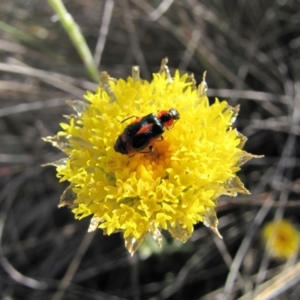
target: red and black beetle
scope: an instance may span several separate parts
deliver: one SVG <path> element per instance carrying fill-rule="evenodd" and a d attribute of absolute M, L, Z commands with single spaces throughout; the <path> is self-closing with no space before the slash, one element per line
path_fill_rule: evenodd
<path fill-rule="evenodd" d="M 178 120 L 180 116 L 177 110 L 172 107 L 169 111 L 165 110 L 158 112 L 157 117 L 155 114 L 151 113 L 141 118 L 138 118 L 130 124 L 125 128 L 121 135 L 119 135 L 114 145 L 114 150 L 122 154 L 133 155 L 136 153 L 149 153 L 153 151 L 153 144 L 159 137 L 163 138 L 162 135 L 166 127 L 168 129 L 174 125 L 174 121 Z M 123 120 L 122 123 L 129 119 L 129 118 Z"/>

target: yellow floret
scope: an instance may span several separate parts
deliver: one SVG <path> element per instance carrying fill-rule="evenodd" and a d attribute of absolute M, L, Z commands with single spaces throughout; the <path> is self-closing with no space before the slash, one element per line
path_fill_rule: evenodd
<path fill-rule="evenodd" d="M 283 219 L 279 221 L 267 223 L 263 230 L 263 239 L 267 250 L 272 257 L 280 259 L 287 259 L 293 256 L 298 253 L 300 243 L 300 239 L 299 232 L 291 222 Z"/>
<path fill-rule="evenodd" d="M 164 59 L 160 72 L 153 75 L 153 80 L 149 82 L 139 78 L 138 68 L 133 68 L 133 76 L 126 79 L 114 80 L 103 72 L 97 93 L 88 92 L 85 97 L 88 102 L 68 101 L 77 110 L 78 116 L 71 116 L 69 122 L 61 124 L 63 130 L 55 137 L 45 139 L 64 151 L 68 155 L 67 159 L 55 163 L 60 181 L 68 180 L 71 185 L 61 198 L 60 206 L 67 205 L 71 206 L 76 218 L 80 219 L 92 214 L 90 231 L 100 227 L 108 235 L 119 231 L 123 232 L 127 248 L 133 254 L 141 243 L 148 232 L 160 243 L 160 229 L 166 229 L 176 238 L 184 242 L 191 236 L 195 223 L 202 222 L 218 234 L 215 207 L 219 196 L 223 194 L 234 196 L 238 193 L 248 193 L 236 174 L 241 165 L 253 157 L 241 149 L 247 139 L 231 127 L 238 113 L 238 107 L 231 108 L 226 101 L 215 100 L 214 104 L 210 105 L 206 93 L 206 84 L 204 80 L 197 90 L 192 76 L 185 74 L 181 76 L 177 70 L 171 79 Z M 173 128 L 164 131 L 163 140 L 154 142 L 154 151 L 148 154 L 138 153 L 131 157 L 115 152 L 114 147 L 117 138 L 131 121 L 119 122 L 131 116 L 142 116 L 173 108 L 179 111 L 180 117 Z"/>

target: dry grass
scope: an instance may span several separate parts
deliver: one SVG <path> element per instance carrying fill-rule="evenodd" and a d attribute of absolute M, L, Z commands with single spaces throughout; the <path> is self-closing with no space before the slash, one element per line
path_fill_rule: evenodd
<path fill-rule="evenodd" d="M 150 78 L 152 72 L 157 71 L 162 58 L 168 55 L 171 69 L 179 68 L 194 73 L 198 83 L 204 70 L 208 71 L 209 96 L 228 99 L 231 105 L 241 104 L 241 111 L 237 124 L 238 129 L 249 138 L 245 150 L 254 154 L 265 154 L 265 158 L 248 162 L 240 174 L 252 194 L 248 197 L 222 198 L 219 205 L 220 231 L 225 239 L 217 239 L 202 225 L 197 226 L 191 240 L 184 245 L 174 243 L 166 236 L 167 245 L 162 252 L 143 259 L 139 255 L 129 258 L 120 235 L 104 236 L 100 230 L 93 234 L 86 234 L 89 220 L 75 221 L 69 210 L 56 207 L 65 185 L 57 183 L 54 168 L 40 168 L 41 163 L 57 160 L 63 155 L 41 140 L 42 136 L 54 135 L 58 130 L 62 115 L 71 112 L 64 100 L 80 98 L 87 89 L 95 89 L 76 51 L 59 23 L 50 21 L 53 14 L 46 1 L 18 0 L 2 0 L 0 15 L 0 63 L 0 190 L 0 299 L 134 299 L 160 300 L 165 299 L 299 299 L 299 263 L 297 258 L 286 263 L 271 261 L 260 244 L 260 230 L 265 221 L 285 216 L 299 225 L 300 161 L 299 135 L 300 131 L 300 2 L 295 0 L 251 0 L 241 1 L 198 0 L 150 1 L 143 0 L 105 1 L 64 1 L 67 8 L 81 28 L 101 70 L 107 70 L 113 77 L 128 76 L 132 65 L 139 65 L 144 78 Z"/>

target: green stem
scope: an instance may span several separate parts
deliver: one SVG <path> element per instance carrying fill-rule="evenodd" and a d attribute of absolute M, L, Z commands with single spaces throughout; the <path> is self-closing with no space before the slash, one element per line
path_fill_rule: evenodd
<path fill-rule="evenodd" d="M 77 50 L 83 61 L 85 66 L 89 73 L 92 79 L 98 82 L 99 80 L 99 73 L 95 63 L 92 55 L 81 32 L 79 26 L 75 22 L 71 14 L 69 14 L 61 0 L 48 0 L 49 4 L 58 16 L 60 21 L 65 29 Z"/>
<path fill-rule="evenodd" d="M 0 22 L 0 30 L 2 30 L 7 33 L 22 41 L 32 45 L 35 45 L 36 47 L 36 41 L 34 38 L 19 30 L 1 21 Z"/>

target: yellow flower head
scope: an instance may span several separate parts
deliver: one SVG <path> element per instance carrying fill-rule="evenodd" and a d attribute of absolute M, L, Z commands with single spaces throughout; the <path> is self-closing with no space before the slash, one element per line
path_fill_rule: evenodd
<path fill-rule="evenodd" d="M 299 232 L 291 222 L 283 219 L 283 220 L 267 223 L 263 229 L 262 236 L 267 250 L 270 255 L 275 258 L 282 259 L 287 259 L 293 256 L 298 252 L 300 243 L 300 239 Z"/>
<path fill-rule="evenodd" d="M 154 74 L 151 82 L 140 79 L 138 67 L 134 67 L 132 77 L 116 80 L 108 76 L 106 72 L 102 73 L 99 87 L 96 93 L 88 92 L 85 97 L 88 103 L 77 101 L 67 101 L 78 113 L 68 117 L 68 123 L 60 124 L 63 130 L 56 136 L 44 139 L 63 150 L 68 157 L 51 164 L 56 166 L 60 181 L 69 181 L 70 185 L 62 195 L 59 206 L 70 205 L 77 220 L 92 215 L 89 231 L 99 228 L 109 235 L 115 232 L 122 232 L 125 240 L 125 245 L 131 254 L 135 252 L 147 233 L 151 234 L 157 243 L 161 243 L 161 229 L 168 230 L 172 236 L 184 242 L 192 235 L 194 226 L 197 222 L 202 222 L 220 236 L 217 229 L 218 222 L 215 211 L 217 200 L 220 195 L 236 196 L 237 193 L 248 193 L 236 174 L 242 164 L 254 157 L 241 149 L 247 139 L 231 126 L 238 113 L 238 107 L 231 108 L 226 101 L 216 101 L 210 106 L 207 96 L 205 79 L 197 88 L 192 75 L 180 75 L 178 70 L 172 79 L 166 64 L 168 59 L 164 59 L 159 73 Z M 172 128 L 166 128 L 161 138 L 152 139 L 153 149 L 147 147 L 142 151 L 127 155 L 116 152 L 114 148 L 117 139 L 129 124 L 144 116 L 173 108 L 177 109 L 181 117 Z M 119 138 L 125 141 L 124 146 L 130 147 L 131 139 L 124 135 Z M 134 118 L 120 122 L 132 116 Z"/>

